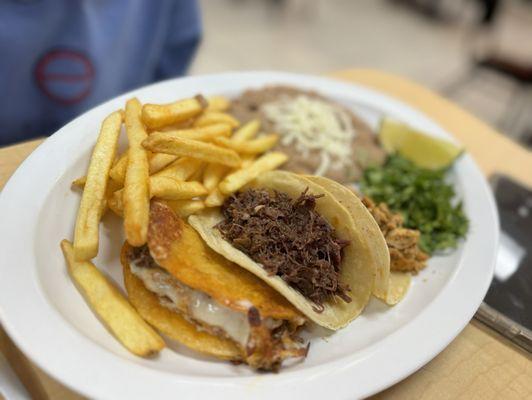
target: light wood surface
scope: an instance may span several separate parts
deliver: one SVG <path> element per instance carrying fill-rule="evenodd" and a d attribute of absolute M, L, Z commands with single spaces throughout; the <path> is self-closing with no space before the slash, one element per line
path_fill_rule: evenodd
<path fill-rule="evenodd" d="M 0 191 L 16 169 L 25 158 L 41 143 L 43 139 L 38 139 L 36 140 L 30 141 L 7 147 L 0 148 Z"/>
<path fill-rule="evenodd" d="M 520 399 L 532 398 L 532 359 L 530 355 L 514 346 L 499 335 L 473 320 L 445 350 L 417 372 L 401 382 L 376 395 L 375 399 Z M 414 83 L 398 77 L 372 70 L 350 70 L 332 74 L 336 78 L 378 89 L 410 104 L 429 115 L 457 137 L 464 145 L 485 173 L 502 172 L 532 187 L 532 157 L 531 153 L 498 133 L 477 119 L 441 97 Z M 38 140 L 0 149 L 0 189 L 19 163 L 41 142 Z M 51 399 L 82 399 L 77 395 L 33 366 L 40 382 Z M 6 344 L 2 341 L 0 351 L 7 352 Z M 356 385 L 356 377 L 352 379 Z"/>

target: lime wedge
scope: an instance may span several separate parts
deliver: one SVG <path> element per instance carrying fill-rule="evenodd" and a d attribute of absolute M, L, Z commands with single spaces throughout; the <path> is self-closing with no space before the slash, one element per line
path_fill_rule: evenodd
<path fill-rule="evenodd" d="M 449 166 L 460 155 L 463 150 L 462 148 L 450 142 L 429 136 L 406 125 L 388 118 L 384 118 L 381 123 L 379 138 L 384 149 L 389 153 L 393 153 L 397 152 L 417 165 L 417 166 L 429 169 L 439 169 Z"/>

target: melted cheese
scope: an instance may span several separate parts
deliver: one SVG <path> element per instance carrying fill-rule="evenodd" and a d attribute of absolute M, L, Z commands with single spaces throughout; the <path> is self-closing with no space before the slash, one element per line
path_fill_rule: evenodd
<path fill-rule="evenodd" d="M 250 328 L 247 316 L 245 313 L 238 312 L 217 303 L 214 299 L 202 292 L 193 289 L 174 279 L 170 274 L 163 270 L 158 268 L 148 268 L 137 266 L 133 261 L 130 265 L 132 273 L 142 280 L 147 289 L 158 295 L 162 305 L 175 311 L 177 311 L 197 321 L 223 330 L 230 338 L 245 347 L 247 343 L 250 332 Z"/>
<path fill-rule="evenodd" d="M 189 309 L 193 318 L 209 325 L 221 328 L 233 339 L 245 347 L 248 340 L 250 329 L 248 319 L 246 314 L 240 313 L 221 305 L 215 301 L 209 296 L 201 292 L 190 289 L 192 292 L 191 301 L 189 304 Z"/>
<path fill-rule="evenodd" d="M 323 175 L 329 168 L 337 170 L 348 166 L 352 158 L 351 145 L 356 133 L 348 113 L 337 107 L 324 101 L 304 96 L 299 96 L 294 98 L 283 98 L 277 101 L 265 104 L 261 108 L 264 114 L 274 125 L 277 131 L 282 135 L 281 144 L 288 146 L 293 145 L 298 152 L 307 158 L 310 150 L 320 150 L 320 163 L 315 172 L 316 175 Z"/>

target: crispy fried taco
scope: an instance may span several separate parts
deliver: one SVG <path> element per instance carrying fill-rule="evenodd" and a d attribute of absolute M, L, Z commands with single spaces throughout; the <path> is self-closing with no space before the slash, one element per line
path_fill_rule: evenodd
<path fill-rule="evenodd" d="M 129 299 L 144 319 L 168 337 L 177 341 L 194 350 L 223 359 L 244 362 L 257 369 L 276 370 L 285 358 L 304 357 L 308 349 L 297 336 L 298 329 L 305 323 L 305 318 L 282 296 L 254 275 L 234 264 L 209 248 L 194 229 L 179 217 L 164 203 L 154 201 L 151 206 L 147 245 L 135 248 L 125 244 L 122 251 L 125 284 Z"/>
<path fill-rule="evenodd" d="M 220 210 L 212 210 L 190 217 L 189 222 L 212 249 L 262 279 L 288 299 L 294 306 L 315 323 L 330 329 L 336 330 L 345 326 L 360 314 L 368 302 L 373 288 L 376 259 L 372 253 L 387 254 L 386 245 L 376 224 L 372 224 L 367 220 L 372 218 L 369 213 L 356 211 L 353 215 L 325 188 L 302 176 L 283 171 L 265 172 L 249 185 L 226 200 Z"/>
<path fill-rule="evenodd" d="M 390 271 L 390 256 L 388 246 L 379 226 L 367 208 L 354 192 L 346 187 L 328 178 L 316 176 L 306 176 L 306 178 L 321 186 L 330 192 L 347 210 L 353 220 L 353 222 L 368 240 L 368 244 L 372 249 L 371 255 L 373 258 L 375 266 L 375 280 L 373 288 L 373 295 L 390 305 L 395 305 L 404 297 L 410 285 L 411 278 L 410 274 L 398 271 Z"/>

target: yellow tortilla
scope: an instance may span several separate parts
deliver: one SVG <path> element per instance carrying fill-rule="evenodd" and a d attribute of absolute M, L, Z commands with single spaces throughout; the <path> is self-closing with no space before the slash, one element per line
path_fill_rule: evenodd
<path fill-rule="evenodd" d="M 411 274 L 408 272 L 394 271 L 390 271 L 390 282 L 388 291 L 385 298 L 381 300 L 385 301 L 389 305 L 394 305 L 403 299 L 407 292 L 410 286 L 411 280 Z"/>
<path fill-rule="evenodd" d="M 356 228 L 362 233 L 372 251 L 371 254 L 375 267 L 375 279 L 373 289 L 373 295 L 389 305 L 395 305 L 404 297 L 410 285 L 410 274 L 401 272 L 390 272 L 390 258 L 388 248 L 384 237 L 377 223 L 374 219 L 371 214 L 353 191 L 335 181 L 324 177 L 312 176 L 306 176 L 306 178 L 321 186 L 330 192 L 342 206 L 346 208 L 350 215 Z"/>
<path fill-rule="evenodd" d="M 247 313 L 251 305 L 257 308 L 262 318 L 270 318 L 287 320 L 292 322 L 294 326 L 299 326 L 305 321 L 300 313 L 281 295 L 254 275 L 241 268 L 211 249 L 191 226 L 176 215 L 171 208 L 161 202 L 152 202 L 150 210 L 150 221 L 148 237 L 148 247 L 156 262 L 176 279 L 182 283 L 211 297 L 219 303 L 238 312 Z"/>
<path fill-rule="evenodd" d="M 374 276 L 374 264 L 371 254 L 373 248 L 369 247 L 362 233 L 354 225 L 348 211 L 335 199 L 333 195 L 322 187 L 299 175 L 284 171 L 272 171 L 264 173 L 248 186 L 279 191 L 288 194 L 291 198 L 296 198 L 307 189 L 309 194 L 324 195 L 316 201 L 316 211 L 334 227 L 339 238 L 349 240 L 350 244 L 344 248 L 342 262 L 341 281 L 349 285 L 352 290 L 348 293 L 352 300 L 348 303 L 336 298 L 325 304 L 323 312 L 316 312 L 314 303 L 307 299 L 298 291 L 294 289 L 278 276 L 269 276 L 263 268 L 244 253 L 238 250 L 225 240 L 215 225 L 224 218 L 218 209 L 212 209 L 200 214 L 189 217 L 189 224 L 195 228 L 208 245 L 215 251 L 259 277 L 279 292 L 298 309 L 311 320 L 320 325 L 333 330 L 339 329 L 345 326 L 359 315 L 367 304 L 372 291 Z M 365 213 L 361 218 L 369 218 Z"/>

